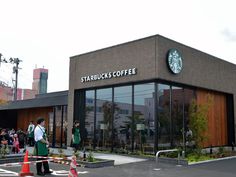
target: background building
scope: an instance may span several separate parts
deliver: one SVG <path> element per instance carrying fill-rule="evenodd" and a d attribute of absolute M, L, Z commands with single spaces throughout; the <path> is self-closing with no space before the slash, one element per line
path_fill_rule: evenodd
<path fill-rule="evenodd" d="M 17 91 L 17 100 L 22 100 L 35 98 L 35 95 L 38 94 L 42 94 L 47 93 L 47 85 L 48 73 L 48 69 L 41 68 L 37 68 L 33 70 L 33 78 L 32 89 L 28 89 L 18 88 Z M 11 87 L 10 87 L 5 83 L 0 81 L 0 99 L 8 101 L 12 101 L 13 99 L 13 93 L 14 89 Z"/>
<path fill-rule="evenodd" d="M 47 93 L 47 85 L 48 73 L 48 69 L 40 68 L 36 68 L 38 69 L 34 69 L 33 74 L 33 80 L 32 89 L 35 90 L 36 90 L 36 94 L 42 94 Z"/>

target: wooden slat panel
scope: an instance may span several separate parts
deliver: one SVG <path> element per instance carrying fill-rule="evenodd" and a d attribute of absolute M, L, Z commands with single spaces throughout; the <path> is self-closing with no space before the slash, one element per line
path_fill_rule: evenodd
<path fill-rule="evenodd" d="M 37 124 L 37 120 L 39 117 L 43 117 L 45 120 L 46 127 L 48 130 L 49 114 L 49 113 L 53 111 L 53 108 L 51 107 L 47 107 L 49 108 L 39 108 L 29 109 L 19 110 L 18 112 L 17 125 L 17 129 L 21 129 L 25 131 L 27 130 L 28 126 L 30 121 L 34 121 L 35 126 Z"/>
<path fill-rule="evenodd" d="M 213 146 L 219 146 L 226 145 L 228 144 L 227 133 L 227 121 L 226 102 L 226 97 L 224 94 L 210 91 L 202 90 L 197 90 L 197 104 L 205 104 L 207 101 L 207 95 L 211 96 L 213 100 L 213 102 L 208 112 L 208 129 L 207 131 L 208 141 L 204 143 L 204 146 L 207 147 L 212 145 Z"/>

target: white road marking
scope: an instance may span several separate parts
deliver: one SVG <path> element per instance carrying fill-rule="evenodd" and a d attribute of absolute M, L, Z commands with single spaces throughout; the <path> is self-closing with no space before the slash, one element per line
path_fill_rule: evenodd
<path fill-rule="evenodd" d="M 182 167 L 182 165 L 175 165 L 178 167 Z"/>
<path fill-rule="evenodd" d="M 79 170 L 78 174 L 85 174 L 89 172 L 87 171 L 82 171 L 84 172 L 80 171 Z"/>
<path fill-rule="evenodd" d="M 0 176 L 18 176 L 18 173 L 17 173 L 13 171 L 9 171 L 4 169 L 0 169 Z"/>
<path fill-rule="evenodd" d="M 63 176 L 68 175 L 69 171 L 63 170 L 56 171 L 54 170 L 52 174 L 52 175 L 59 176 Z M 88 173 L 88 171 L 79 171 L 78 174 L 84 174 Z"/>
<path fill-rule="evenodd" d="M 156 168 L 152 170 L 157 171 L 162 170 L 159 168 Z"/>

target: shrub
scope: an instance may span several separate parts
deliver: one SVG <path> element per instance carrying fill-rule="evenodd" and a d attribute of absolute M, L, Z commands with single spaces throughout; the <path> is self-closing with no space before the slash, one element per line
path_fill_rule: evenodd
<path fill-rule="evenodd" d="M 58 148 L 59 157 L 65 157 L 64 150 L 59 148 L 59 150 Z"/>
<path fill-rule="evenodd" d="M 189 113 L 190 121 L 189 127 L 192 132 L 192 140 L 195 142 L 196 148 L 202 149 L 201 148 L 203 144 L 208 138 L 208 137 L 206 134 L 206 132 L 208 124 L 208 111 L 211 105 L 212 105 L 213 99 L 210 95 L 207 95 L 207 100 L 206 104 L 197 104 L 196 100 L 193 100 L 191 105 Z"/>
<path fill-rule="evenodd" d="M 90 151 L 87 157 L 88 162 L 94 162 L 95 161 L 94 154 Z"/>

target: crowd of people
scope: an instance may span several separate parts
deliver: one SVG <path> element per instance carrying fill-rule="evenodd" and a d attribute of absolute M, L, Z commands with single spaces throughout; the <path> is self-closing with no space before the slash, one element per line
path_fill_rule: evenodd
<path fill-rule="evenodd" d="M 33 146 L 34 146 L 34 134 L 33 136 L 34 129 L 34 125 L 32 121 L 26 131 L 24 131 L 20 129 L 16 130 L 13 127 L 12 129 L 0 128 L 0 148 L 12 147 L 13 148 L 9 148 L 12 152 L 10 153 L 19 153 L 20 151 L 20 149 L 25 149 L 26 145 Z"/>
<path fill-rule="evenodd" d="M 33 122 L 34 121 L 31 121 L 26 131 L 24 131 L 20 129 L 16 131 L 14 128 L 10 129 L 0 128 L 0 148 L 5 148 L 12 147 L 11 149 L 12 153 L 19 153 L 21 148 L 22 148 L 26 149 L 26 145 L 33 146 L 34 146 L 34 150 L 33 155 L 37 156 L 37 160 L 38 162 L 36 163 L 37 175 L 41 176 L 45 176 L 46 174 L 50 174 L 54 171 L 49 170 L 49 165 L 47 161 L 42 161 L 48 156 L 49 150 L 49 143 L 45 127 L 45 119 L 40 117 L 37 121 L 37 125 L 35 126 Z M 80 125 L 78 121 L 75 121 L 74 124 L 72 131 L 72 146 L 74 147 L 75 153 L 79 148 L 81 140 L 79 126 Z M 43 167 L 44 170 L 42 170 L 42 165 Z"/>

